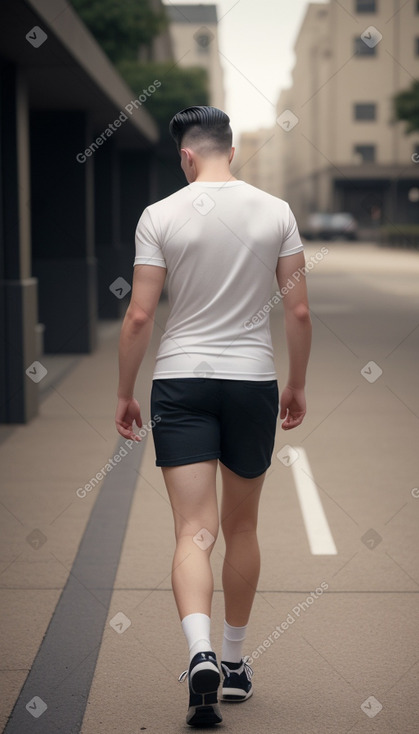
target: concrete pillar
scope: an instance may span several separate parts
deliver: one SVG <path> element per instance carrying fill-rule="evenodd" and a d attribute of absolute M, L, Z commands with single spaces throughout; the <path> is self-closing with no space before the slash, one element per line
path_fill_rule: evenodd
<path fill-rule="evenodd" d="M 84 152 L 93 139 L 85 111 L 63 110 L 36 110 L 31 113 L 31 166 L 33 270 L 39 281 L 39 307 L 40 319 L 45 326 L 44 347 L 46 353 L 90 353 L 96 347 L 97 319 L 97 301 L 96 260 L 94 250 L 94 200 L 93 155 L 80 162 L 75 157 Z"/>
<path fill-rule="evenodd" d="M 25 423 L 38 413 L 38 384 L 25 372 L 28 368 L 35 379 L 39 376 L 39 369 L 30 366 L 38 359 L 37 328 L 38 315 L 37 296 L 37 280 L 31 276 L 31 237 L 29 161 L 28 96 L 24 77 L 14 64 L 1 62 L 0 67 L 0 106 L 2 113 L 2 124 L 0 130 L 0 243 L 1 247 L 0 268 L 0 354 L 0 423 Z"/>
<path fill-rule="evenodd" d="M 119 234 L 120 212 L 120 185 L 119 154 L 111 141 L 96 152 L 94 162 L 95 196 L 95 243 L 97 259 L 98 297 L 98 314 L 100 319 L 118 319 L 121 315 L 122 307 L 125 299 L 119 300 L 109 287 L 120 274 L 120 238 Z"/>
<path fill-rule="evenodd" d="M 129 295 L 119 299 L 109 287 L 118 277 L 123 277 L 131 286 L 135 248 L 135 230 L 137 222 L 144 208 L 151 202 L 150 185 L 150 153 L 142 150 L 126 150 L 119 152 L 109 145 L 107 150 L 105 146 L 95 154 L 95 229 L 96 251 L 98 262 L 98 280 L 99 316 L 104 319 L 119 318 L 125 313 Z"/>
<path fill-rule="evenodd" d="M 120 152 L 120 225 L 119 230 L 120 244 L 120 261 L 121 275 L 131 284 L 133 272 L 133 264 L 135 251 L 134 246 L 135 229 L 139 218 L 145 207 L 150 203 L 150 178 L 149 174 L 151 157 L 151 153 L 147 151 L 133 150 Z"/>

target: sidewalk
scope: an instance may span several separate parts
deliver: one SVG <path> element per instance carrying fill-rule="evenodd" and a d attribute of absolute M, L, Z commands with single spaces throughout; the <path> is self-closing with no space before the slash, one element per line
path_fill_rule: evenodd
<path fill-rule="evenodd" d="M 373 389 L 348 363 L 347 353 L 338 351 L 329 331 L 317 325 L 311 380 L 311 414 L 304 433 L 292 437 L 278 430 L 274 459 L 265 483 L 258 523 L 263 565 L 245 652 L 253 657 L 255 695 L 242 705 L 222 704 L 223 721 L 218 731 L 249 734 L 261 729 L 268 734 L 306 732 L 313 734 L 415 733 L 417 729 L 417 582 L 399 571 L 378 549 L 374 554 L 358 540 L 370 524 L 380 529 L 377 511 L 384 518 L 395 512 L 383 466 L 380 482 L 371 481 L 371 461 L 384 450 L 377 433 L 396 421 L 412 433 L 416 418 L 409 420 L 378 383 Z M 89 517 L 101 492 L 112 481 L 114 519 L 104 524 L 101 533 L 110 544 L 119 521 L 118 486 L 125 490 L 124 462 L 134 461 L 132 452 L 83 497 L 76 494 L 101 470 L 119 446 L 114 421 L 119 324 L 112 326 L 94 354 L 81 358 L 43 400 L 39 417 L 27 426 L 17 426 L 0 445 L 0 459 L 3 469 L 0 583 L 2 590 L 0 639 L 3 651 L 1 722 L 4 727 L 40 646 L 69 575 L 81 541 L 93 523 Z M 171 590 L 170 573 L 174 542 L 172 515 L 160 470 L 155 467 L 151 434 L 145 443 L 90 692 L 70 691 L 60 710 L 50 706 L 37 718 L 20 702 L 25 727 L 18 734 L 67 731 L 60 723 L 77 696 L 88 700 L 82 726 L 70 730 L 90 734 L 193 731 L 186 726 L 187 686 L 177 680 L 189 661 Z M 310 552 L 290 469 L 275 458 L 275 453 L 289 441 L 299 443 L 307 437 L 314 474 L 328 491 L 321 498 L 338 547 L 338 556 L 312 556 Z M 136 384 L 144 424 L 149 420 L 148 400 L 154 355 L 167 312 L 167 303 L 159 305 L 153 341 Z M 220 582 L 224 545 L 220 534 L 212 554 L 215 588 L 211 642 L 220 657 L 223 619 L 223 602 Z M 412 511 L 391 537 L 406 568 L 410 568 L 405 544 L 413 543 L 418 531 Z M 367 421 L 370 444 L 349 473 L 342 470 L 355 431 Z M 82 675 L 90 647 L 77 650 L 77 636 L 71 649 L 72 659 L 56 661 L 73 676 Z M 410 482 L 415 458 L 406 450 L 400 478 Z M 327 395 L 322 368 L 331 355 L 343 368 L 328 374 Z M 81 571 L 76 574 L 103 607 L 106 589 L 89 587 Z M 75 608 L 81 639 L 85 625 L 95 623 Z M 313 432 L 333 406 L 326 430 Z M 337 251 L 336 266 L 346 271 L 348 261 Z M 370 506 L 366 505 L 363 477 L 367 477 Z M 280 330 L 281 313 L 274 314 L 273 325 Z M 336 408 L 344 392 L 350 394 L 342 408 Z M 360 383 L 355 393 L 349 393 L 354 378 Z M 373 421 L 378 443 L 372 442 Z M 317 295 L 313 276 L 313 304 Z M 340 507 L 350 507 L 350 518 Z M 377 716 L 374 708 L 384 706 Z"/>

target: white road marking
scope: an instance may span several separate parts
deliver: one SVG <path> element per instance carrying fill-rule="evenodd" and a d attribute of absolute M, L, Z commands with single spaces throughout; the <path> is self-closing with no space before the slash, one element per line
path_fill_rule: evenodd
<path fill-rule="evenodd" d="M 333 555 L 337 554 L 337 550 L 317 489 L 308 460 L 307 455 L 304 449 L 300 447 L 294 447 L 299 455 L 298 459 L 292 463 L 291 467 L 303 518 L 307 534 L 311 552 L 314 555 Z"/>

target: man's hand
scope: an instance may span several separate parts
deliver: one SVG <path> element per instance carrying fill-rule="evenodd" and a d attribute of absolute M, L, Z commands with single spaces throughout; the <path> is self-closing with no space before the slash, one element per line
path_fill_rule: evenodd
<path fill-rule="evenodd" d="M 133 423 L 134 420 L 138 428 L 142 428 L 142 422 L 139 403 L 135 398 L 118 398 L 115 420 L 117 431 L 125 438 L 141 442 L 142 438 L 133 432 Z"/>
<path fill-rule="evenodd" d="M 287 385 L 282 392 L 280 400 L 280 418 L 285 419 L 281 426 L 285 431 L 296 427 L 301 424 L 306 413 L 306 404 L 304 388 L 297 389 Z"/>

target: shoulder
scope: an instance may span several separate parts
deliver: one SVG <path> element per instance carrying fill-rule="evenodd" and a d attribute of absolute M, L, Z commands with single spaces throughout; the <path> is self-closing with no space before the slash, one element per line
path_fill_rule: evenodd
<path fill-rule="evenodd" d="M 250 184 L 247 183 L 243 193 L 252 201 L 258 204 L 263 205 L 267 208 L 281 215 L 288 217 L 290 208 L 288 202 L 261 189 Z"/>
<path fill-rule="evenodd" d="M 248 196 L 256 200 L 263 202 L 268 206 L 276 207 L 286 209 L 290 208 L 289 207 L 288 203 L 280 198 L 250 184 L 246 183 L 245 190 Z"/>
<path fill-rule="evenodd" d="M 163 213 L 177 208 L 182 202 L 190 198 L 189 186 L 184 186 L 176 192 L 147 206 L 146 211 L 152 216 L 154 215 L 159 216 Z"/>

